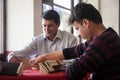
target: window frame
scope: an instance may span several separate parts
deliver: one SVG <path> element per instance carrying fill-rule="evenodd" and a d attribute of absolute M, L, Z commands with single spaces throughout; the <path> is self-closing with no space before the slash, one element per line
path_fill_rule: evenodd
<path fill-rule="evenodd" d="M 0 53 L 1 54 L 5 54 L 6 50 L 6 0 L 0 0 L 2 5 L 1 7 L 1 11 L 0 11 L 2 16 L 1 23 L 1 34 L 0 32 L 2 39 L 1 37 L 1 42 L 4 43 L 0 45 L 2 47 Z"/>
<path fill-rule="evenodd" d="M 120 35 L 120 0 L 119 2 L 119 37 Z"/>

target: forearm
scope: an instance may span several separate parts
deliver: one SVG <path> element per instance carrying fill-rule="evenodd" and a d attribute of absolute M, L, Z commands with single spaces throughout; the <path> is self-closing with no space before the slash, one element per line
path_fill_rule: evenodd
<path fill-rule="evenodd" d="M 48 60 L 64 60 L 65 59 L 63 55 L 63 52 L 61 51 L 54 51 L 56 52 L 46 53 L 44 54 L 36 57 L 36 58 L 30 60 L 30 62 L 31 66 L 35 65 L 40 62 L 42 62 Z"/>
<path fill-rule="evenodd" d="M 47 60 L 64 60 L 65 59 L 63 55 L 63 51 L 61 50 L 62 51 L 57 51 L 49 53 L 44 54 L 44 59 Z"/>
<path fill-rule="evenodd" d="M 7 58 L 8 62 L 13 62 L 11 63 L 17 62 L 21 62 L 22 60 L 23 59 L 15 55 L 14 54 L 12 51 L 10 54 L 8 54 Z"/>
<path fill-rule="evenodd" d="M 18 58 L 22 58 L 23 55 L 21 53 L 18 53 L 16 50 L 15 52 L 11 52 L 8 54 L 7 59 L 8 60 L 8 63 L 13 56 L 19 57 Z M 16 52 L 17 52 L 17 53 Z"/>

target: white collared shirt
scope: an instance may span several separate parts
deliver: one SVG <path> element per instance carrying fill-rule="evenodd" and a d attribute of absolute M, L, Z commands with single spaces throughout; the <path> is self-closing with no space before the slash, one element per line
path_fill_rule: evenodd
<path fill-rule="evenodd" d="M 78 45 L 77 38 L 72 34 L 68 32 L 64 31 L 62 31 L 58 30 L 57 34 L 54 39 L 55 40 L 51 41 L 48 39 L 47 38 L 44 33 L 41 34 L 37 36 L 32 39 L 32 43 L 31 41 L 26 47 L 21 50 L 17 51 L 14 51 L 8 55 L 8 60 L 13 56 L 11 55 L 15 55 L 16 56 L 25 58 L 28 57 L 33 54 L 36 55 L 40 55 L 46 53 L 55 51 L 64 49 L 65 48 L 72 47 Z"/>

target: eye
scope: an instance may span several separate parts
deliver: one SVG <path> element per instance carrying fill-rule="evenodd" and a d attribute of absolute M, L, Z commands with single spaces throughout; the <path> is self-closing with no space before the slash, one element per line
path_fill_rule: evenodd
<path fill-rule="evenodd" d="M 74 28 L 77 30 L 78 30 L 78 28 Z"/>
<path fill-rule="evenodd" d="M 44 27 L 46 27 L 46 25 L 41 25 Z"/>

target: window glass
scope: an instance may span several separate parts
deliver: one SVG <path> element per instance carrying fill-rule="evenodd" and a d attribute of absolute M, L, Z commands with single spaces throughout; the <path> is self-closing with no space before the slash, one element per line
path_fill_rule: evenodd
<path fill-rule="evenodd" d="M 47 11 L 48 10 L 52 9 L 52 6 L 51 6 L 47 4 L 43 3 L 43 12 Z"/>
<path fill-rule="evenodd" d="M 74 5 L 75 7 L 78 2 L 79 4 L 79 0 L 74 0 Z"/>
<path fill-rule="evenodd" d="M 71 29 L 68 24 L 68 19 L 70 15 L 70 10 L 67 10 L 57 6 L 52 7 L 55 9 L 53 10 L 55 10 L 59 13 L 61 21 L 61 23 L 59 29 L 69 31 L 67 32 L 71 32 Z"/>
<path fill-rule="evenodd" d="M 66 7 L 66 8 L 71 9 L 71 0 L 53 0 L 53 3 L 57 4 L 61 6 Z"/>

